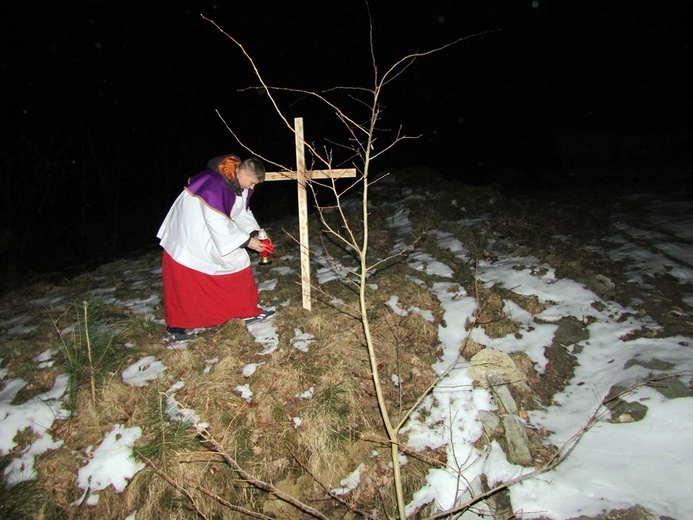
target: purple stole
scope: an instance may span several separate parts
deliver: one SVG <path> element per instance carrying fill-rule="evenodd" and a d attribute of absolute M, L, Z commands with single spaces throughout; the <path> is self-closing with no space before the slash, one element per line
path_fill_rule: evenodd
<path fill-rule="evenodd" d="M 222 213 L 229 217 L 234 204 L 236 200 L 236 195 L 232 187 L 228 186 L 223 175 L 213 170 L 208 169 L 190 178 L 189 183 L 184 189 L 194 196 L 198 197 L 208 206 Z M 248 202 L 254 190 L 249 190 L 248 198 Z"/>

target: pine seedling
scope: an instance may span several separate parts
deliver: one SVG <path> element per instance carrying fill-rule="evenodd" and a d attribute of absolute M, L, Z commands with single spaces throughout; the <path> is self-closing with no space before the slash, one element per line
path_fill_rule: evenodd
<path fill-rule="evenodd" d="M 152 461 L 156 462 L 165 468 L 168 455 L 194 450 L 200 448 L 200 443 L 189 423 L 171 418 L 167 412 L 167 397 L 156 390 L 149 402 L 150 406 L 146 418 L 146 425 L 145 430 L 148 436 L 148 442 L 135 449 L 136 455 L 141 455 Z"/>
<path fill-rule="evenodd" d="M 99 303 L 93 300 L 85 300 L 79 304 L 73 304 L 72 309 L 75 320 L 73 324 L 60 332 L 61 343 L 59 349 L 63 364 L 69 376 L 68 393 L 68 407 L 74 408 L 78 391 L 84 384 L 88 383 L 92 402 L 96 403 L 96 388 L 102 381 L 111 376 L 121 362 L 115 348 L 120 342 L 119 333 L 106 326 L 102 321 L 102 309 Z"/>

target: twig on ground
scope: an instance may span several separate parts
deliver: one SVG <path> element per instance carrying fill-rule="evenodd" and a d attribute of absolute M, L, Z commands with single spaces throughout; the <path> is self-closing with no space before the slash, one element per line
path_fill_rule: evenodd
<path fill-rule="evenodd" d="M 292 457 L 301 467 L 316 483 L 322 487 L 322 488 L 330 498 L 338 502 L 348 509 L 352 512 L 370 520 L 374 520 L 377 518 L 356 508 L 338 495 L 334 493 L 317 478 L 307 467 L 303 462 L 299 460 L 295 454 L 291 451 L 289 451 Z"/>
<path fill-rule="evenodd" d="M 245 471 L 241 467 L 234 458 L 230 456 L 207 429 L 198 426 L 197 430 L 203 440 L 209 444 L 216 452 L 220 454 L 228 465 L 244 480 L 254 487 L 266 491 L 274 496 L 278 499 L 292 505 L 298 509 L 309 515 L 319 519 L 328 520 L 328 518 L 315 509 L 292 496 L 278 489 L 272 485 L 257 478 Z"/>
<path fill-rule="evenodd" d="M 235 505 L 222 498 L 216 494 L 205 488 L 199 485 L 194 485 L 197 490 L 215 500 L 224 506 L 232 510 L 243 514 L 248 517 L 257 518 L 265 520 L 271 520 L 272 517 L 267 516 L 263 514 Z"/>
<path fill-rule="evenodd" d="M 156 466 L 150 459 L 140 453 L 138 456 L 143 459 L 146 465 L 150 467 L 155 473 L 180 492 L 190 501 L 192 507 L 199 517 L 206 519 L 208 518 L 199 508 L 194 498 L 191 493 L 167 474 Z"/>

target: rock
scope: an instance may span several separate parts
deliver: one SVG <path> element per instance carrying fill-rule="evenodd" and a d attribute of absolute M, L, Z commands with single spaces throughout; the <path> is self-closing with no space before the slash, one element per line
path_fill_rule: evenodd
<path fill-rule="evenodd" d="M 637 505 L 628 509 L 612 510 L 607 513 L 595 516 L 584 516 L 574 517 L 567 520 L 667 520 L 668 517 L 661 517 L 639 505 Z"/>
<path fill-rule="evenodd" d="M 468 337 L 462 342 L 460 350 L 460 355 L 464 358 L 469 360 L 475 355 L 481 351 L 486 348 L 485 345 L 478 343 Z"/>
<path fill-rule="evenodd" d="M 505 413 L 518 415 L 518 407 L 508 388 L 508 384 L 501 375 L 493 371 L 488 371 L 486 374 L 486 379 L 497 404 Z"/>
<path fill-rule="evenodd" d="M 611 416 L 617 422 L 634 422 L 642 420 L 647 415 L 648 407 L 638 402 L 630 402 L 622 401 L 612 408 Z"/>
<path fill-rule="evenodd" d="M 514 517 L 509 490 L 507 489 L 503 489 L 491 495 L 485 502 L 489 507 L 493 520 L 505 520 Z M 482 491 L 486 492 L 491 490 L 493 486 L 488 483 L 486 475 L 481 475 Z"/>
<path fill-rule="evenodd" d="M 503 436 L 504 431 L 499 417 L 495 414 L 489 411 L 481 410 L 478 415 L 484 431 L 486 435 L 489 439 L 500 438 Z"/>
<path fill-rule="evenodd" d="M 575 345 L 582 341 L 589 339 L 589 330 L 583 322 L 572 316 L 562 318 L 554 323 L 558 326 L 552 343 L 556 346 L 568 347 L 572 345 Z"/>
<path fill-rule="evenodd" d="M 510 356 L 497 350 L 490 348 L 485 348 L 473 356 L 470 361 L 471 363 L 470 373 L 473 378 L 487 386 L 486 373 L 492 371 L 499 374 L 507 383 L 514 384 L 526 384 L 526 379 L 524 374 L 518 369 Z"/>
<path fill-rule="evenodd" d="M 693 396 L 693 390 L 687 386 L 678 378 L 670 376 L 664 376 L 656 378 L 650 378 L 647 384 L 669 399 L 673 399 L 683 397 L 689 397 Z"/>
<path fill-rule="evenodd" d="M 524 422 L 518 416 L 509 414 L 502 415 L 502 420 L 505 431 L 505 437 L 508 451 L 507 455 L 509 463 L 517 464 L 523 466 L 528 467 L 533 465 L 533 458 L 529 446 L 529 441 L 527 436 Z"/>
<path fill-rule="evenodd" d="M 603 299 L 614 299 L 616 286 L 608 277 L 600 274 L 596 274 L 588 277 L 586 281 L 586 286 L 598 295 Z"/>
<path fill-rule="evenodd" d="M 614 422 L 626 423 L 639 421 L 643 419 L 648 411 L 648 407 L 636 401 L 629 402 L 621 398 L 626 396 L 630 393 L 628 388 L 620 385 L 613 385 L 603 402 L 605 406 L 611 410 L 611 417 Z"/>

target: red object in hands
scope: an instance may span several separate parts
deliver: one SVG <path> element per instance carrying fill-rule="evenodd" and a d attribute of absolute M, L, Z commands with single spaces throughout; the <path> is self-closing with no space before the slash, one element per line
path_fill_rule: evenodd
<path fill-rule="evenodd" d="M 257 237 L 263 245 L 263 250 L 259 252 L 260 259 L 259 262 L 261 264 L 267 264 L 271 263 L 271 255 L 274 251 L 274 247 L 271 241 L 264 230 L 260 230 Z"/>

